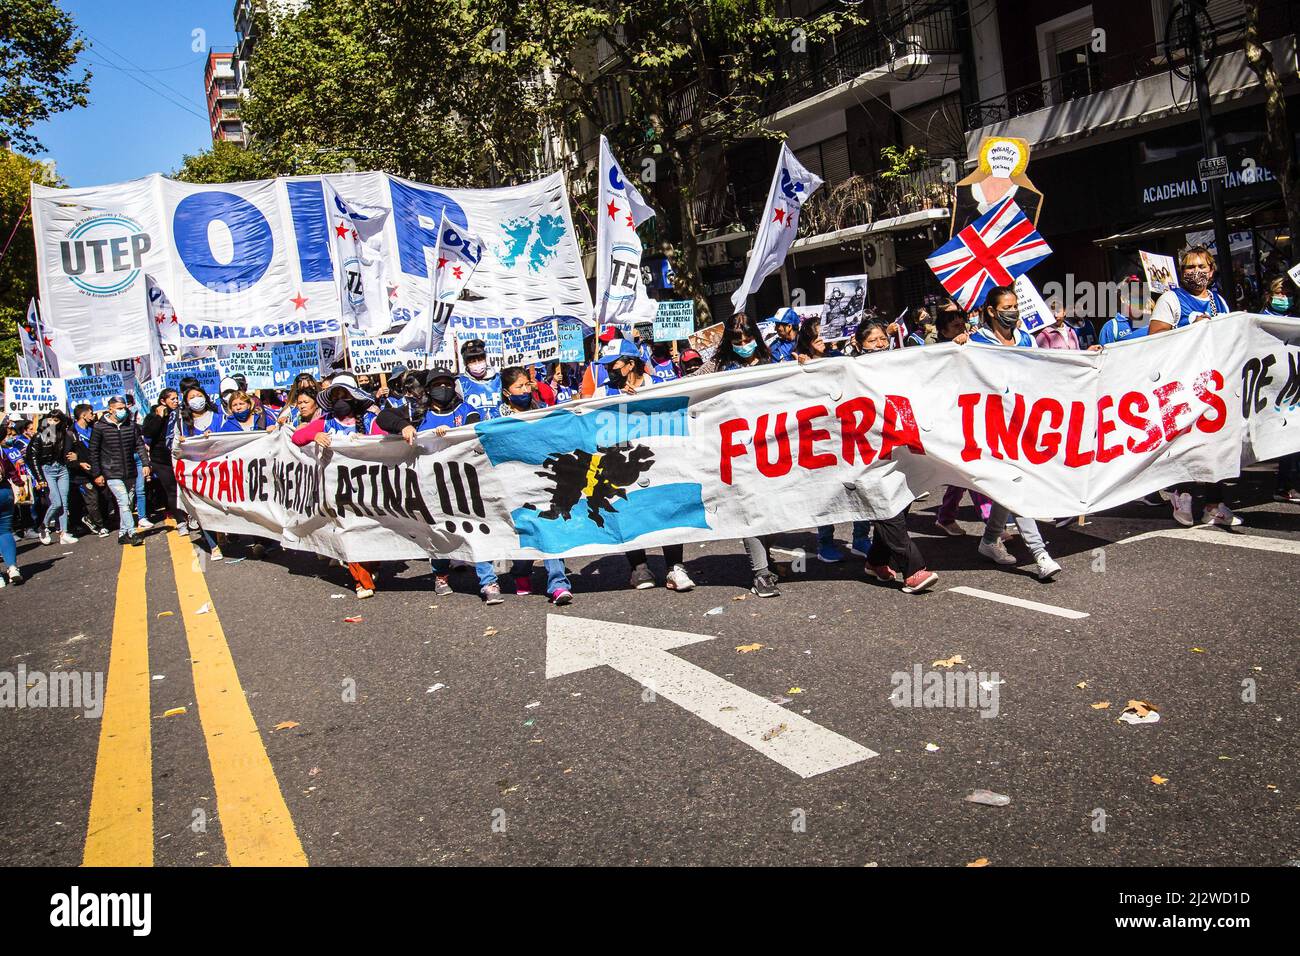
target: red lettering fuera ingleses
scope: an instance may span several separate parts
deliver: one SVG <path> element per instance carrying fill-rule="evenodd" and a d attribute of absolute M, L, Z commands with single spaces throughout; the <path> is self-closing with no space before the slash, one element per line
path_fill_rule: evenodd
<path fill-rule="evenodd" d="M 1133 390 L 1101 396 L 1094 404 L 1043 397 L 1030 401 L 1024 395 L 979 392 L 961 393 L 957 399 L 962 435 L 961 460 L 971 462 L 985 455 L 1040 466 L 1058 462 L 1072 468 L 1111 461 L 1125 454 L 1149 454 L 1194 429 L 1207 434 L 1219 431 L 1227 421 L 1227 405 L 1220 395 L 1225 382 L 1221 372 L 1212 368 L 1197 375 L 1189 387 L 1176 379 L 1146 391 Z M 724 484 L 733 483 L 733 461 L 749 455 L 751 434 L 755 468 L 763 477 L 780 478 L 796 467 L 809 471 L 836 465 L 891 459 L 895 449 L 905 448 L 916 454 L 925 454 L 911 402 L 905 396 L 888 395 L 880 409 L 870 397 L 853 397 L 833 407 L 820 403 L 796 410 L 728 420 L 719 425 L 720 447 L 719 476 Z"/>

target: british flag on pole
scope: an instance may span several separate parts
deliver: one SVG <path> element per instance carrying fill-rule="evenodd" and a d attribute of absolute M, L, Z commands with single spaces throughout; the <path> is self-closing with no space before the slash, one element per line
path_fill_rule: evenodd
<path fill-rule="evenodd" d="M 959 232 L 926 260 L 944 288 L 954 297 L 962 309 L 969 310 L 981 305 L 990 290 L 997 286 L 1012 285 L 1017 277 L 1048 256 L 1052 250 L 1011 197 L 1007 197 Z"/>

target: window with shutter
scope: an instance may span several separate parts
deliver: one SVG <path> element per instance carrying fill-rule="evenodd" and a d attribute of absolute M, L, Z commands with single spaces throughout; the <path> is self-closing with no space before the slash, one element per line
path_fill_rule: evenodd
<path fill-rule="evenodd" d="M 852 174 L 849 157 L 847 138 L 842 134 L 820 143 L 822 170 L 821 175 L 825 182 L 827 188 L 831 187 L 848 179 Z"/>
<path fill-rule="evenodd" d="M 795 152 L 795 157 L 807 170 L 824 179 L 820 148 L 820 144 L 815 144 Z"/>

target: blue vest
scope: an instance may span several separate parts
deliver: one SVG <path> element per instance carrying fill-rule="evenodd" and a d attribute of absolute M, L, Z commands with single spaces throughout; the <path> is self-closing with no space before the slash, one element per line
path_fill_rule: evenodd
<path fill-rule="evenodd" d="M 647 368 L 645 372 L 642 384 L 638 392 L 643 390 L 648 387 L 672 380 L 657 375 Z M 599 396 L 603 393 L 604 396 L 615 396 L 623 394 L 620 388 L 608 383 L 597 389 L 596 395 Z"/>
<path fill-rule="evenodd" d="M 477 414 L 476 410 L 466 402 L 462 401 L 450 411 L 445 413 L 437 412 L 431 409 L 426 412 L 424 417 L 416 426 L 417 432 L 431 431 L 441 426 L 453 428 L 467 424 L 470 417 Z"/>
<path fill-rule="evenodd" d="M 969 336 L 971 341 L 994 345 L 1003 345 L 993 331 L 984 327 L 980 327 L 971 332 Z M 1017 327 L 1015 331 L 1016 340 L 1013 347 L 1028 348 L 1036 347 L 1033 337 L 1021 328 Z"/>
<path fill-rule="evenodd" d="M 772 362 L 783 362 L 795 360 L 795 350 L 796 342 L 778 338 L 770 344 L 771 358 Z"/>
<path fill-rule="evenodd" d="M 1180 287 L 1172 288 L 1180 307 L 1179 317 L 1175 327 L 1183 327 L 1192 323 L 1192 316 L 1205 313 L 1212 316 L 1225 313 L 1229 311 L 1225 300 L 1214 290 L 1209 290 L 1209 300 L 1199 300 Z"/>
<path fill-rule="evenodd" d="M 366 411 L 354 425 L 347 425 L 328 415 L 324 420 L 323 428 L 327 433 L 340 434 L 349 434 L 366 435 L 370 434 L 372 424 L 377 416 L 373 412 Z"/>
<path fill-rule="evenodd" d="M 1148 330 L 1145 326 L 1135 328 L 1130 320 L 1122 314 L 1118 314 L 1103 325 L 1100 336 L 1100 344 L 1105 345 L 1110 344 L 1130 338 L 1146 337 Z"/>
<path fill-rule="evenodd" d="M 553 386 L 552 386 L 555 396 L 557 405 L 574 400 L 578 395 L 576 390 L 567 385 Z"/>
<path fill-rule="evenodd" d="M 677 370 L 671 360 L 661 364 L 652 362 L 646 365 L 647 373 L 653 375 L 661 381 L 672 381 L 679 377 Z"/>
<path fill-rule="evenodd" d="M 481 420 L 486 421 L 500 416 L 501 394 L 501 378 L 499 372 L 480 381 L 467 374 L 460 375 L 458 381 L 463 398 L 480 416 Z"/>

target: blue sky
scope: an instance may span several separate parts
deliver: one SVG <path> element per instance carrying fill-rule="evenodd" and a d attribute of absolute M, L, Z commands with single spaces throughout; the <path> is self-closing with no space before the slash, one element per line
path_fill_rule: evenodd
<path fill-rule="evenodd" d="M 61 0 L 61 6 L 74 18 L 88 46 L 81 59 L 93 71 L 88 107 L 62 113 L 33 130 L 57 165 L 57 171 L 70 186 L 86 186 L 132 179 L 154 172 L 168 173 L 178 167 L 184 155 L 211 147 L 203 76 L 207 47 L 229 52 L 235 40 L 233 21 L 234 0 L 185 0 L 181 3 L 156 0 L 131 0 L 125 3 L 108 0 Z"/>

